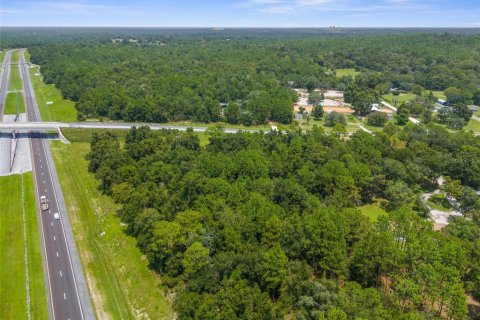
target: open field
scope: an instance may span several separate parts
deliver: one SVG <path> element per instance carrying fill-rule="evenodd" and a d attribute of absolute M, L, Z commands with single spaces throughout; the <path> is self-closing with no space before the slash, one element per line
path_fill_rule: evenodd
<path fill-rule="evenodd" d="M 87 170 L 88 163 L 85 157 L 89 150 L 89 143 L 73 143 L 69 145 L 64 145 L 59 142 L 52 142 L 52 150 L 69 212 L 73 230 L 96 313 L 98 318 L 127 319 L 139 318 L 140 314 L 148 314 L 150 319 L 172 319 L 170 304 L 165 297 L 163 291 L 160 287 L 160 280 L 148 267 L 148 263 L 137 247 L 135 239 L 125 234 L 121 221 L 116 215 L 118 208 L 109 198 L 98 191 L 98 181 Z M 77 139 L 85 138 L 86 134 L 75 132 L 66 135 L 72 140 L 72 134 L 77 134 Z"/>
<path fill-rule="evenodd" d="M 22 175 L 16 175 L 0 177 L 0 207 L 3 211 L 0 215 L 0 298 L 0 319 L 26 319 L 27 315 L 25 259 L 24 250 L 22 204 L 25 205 L 26 221 L 27 246 L 29 270 L 31 307 L 31 319 L 48 319 L 47 304 L 41 252 L 41 246 L 39 233 L 32 173 L 23 174 L 24 203 L 22 203 Z"/>
<path fill-rule="evenodd" d="M 62 121 L 69 122 L 76 121 L 77 110 L 75 109 L 74 102 L 64 99 L 63 98 L 61 92 L 53 84 L 47 85 L 43 83 L 43 77 L 34 75 L 39 71 L 39 67 L 29 69 L 32 82 L 35 91 L 40 112 L 43 121 Z M 47 102 L 52 102 L 52 104 L 48 106 Z"/>
<path fill-rule="evenodd" d="M 446 96 L 445 96 L 443 91 L 432 91 L 433 94 L 437 99 L 441 99 L 446 100 Z M 429 93 L 429 91 L 425 91 L 424 94 L 424 95 L 428 95 Z"/>
<path fill-rule="evenodd" d="M 480 121 L 477 120 L 472 118 L 468 123 L 463 129 L 467 131 L 471 130 L 476 133 L 479 133 L 480 135 Z"/>
<path fill-rule="evenodd" d="M 356 77 L 356 75 L 360 74 L 360 72 L 355 70 L 356 69 L 351 68 L 348 68 L 344 69 L 337 69 L 336 72 L 336 76 L 339 77 L 350 76 L 354 78 Z"/>
<path fill-rule="evenodd" d="M 413 100 L 416 96 L 415 94 L 411 93 L 400 93 L 399 95 L 387 94 L 382 96 L 382 98 L 388 102 L 393 103 L 393 102 L 396 98 L 397 103 L 407 102 L 408 101 Z"/>
<path fill-rule="evenodd" d="M 5 105 L 4 114 L 17 114 L 17 105 L 18 103 L 19 113 L 24 113 L 25 111 L 25 103 L 24 98 L 22 92 L 9 92 L 7 96 Z"/>
<path fill-rule="evenodd" d="M 381 208 L 376 204 L 369 204 L 363 206 L 359 208 L 365 216 L 367 216 L 372 222 L 376 222 L 380 216 L 386 215 L 387 213 Z"/>
<path fill-rule="evenodd" d="M 12 55 L 11 66 L 10 85 L 9 90 L 12 91 L 18 90 L 22 90 L 22 83 L 20 77 L 19 69 L 17 64 L 18 62 L 18 51 L 15 51 Z M 16 59 L 16 62 L 13 61 Z"/>

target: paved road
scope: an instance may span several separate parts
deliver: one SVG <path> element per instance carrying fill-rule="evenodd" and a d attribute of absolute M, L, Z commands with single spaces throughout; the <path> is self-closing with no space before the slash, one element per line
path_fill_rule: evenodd
<path fill-rule="evenodd" d="M 45 212 L 39 212 L 45 263 L 47 270 L 47 287 L 52 318 L 61 320 L 94 319 L 93 311 L 89 297 L 87 288 L 72 233 L 63 196 L 49 146 L 49 142 L 41 138 L 41 132 L 32 131 L 31 148 L 37 198 L 37 202 L 41 196 L 46 196 L 49 204 L 49 210 Z M 28 120 L 32 122 L 41 121 L 27 65 L 22 51 L 20 55 L 19 63 Z M 60 212 L 61 220 L 55 220 L 53 215 Z"/>
<path fill-rule="evenodd" d="M 76 123 L 56 122 L 32 122 L 30 119 L 30 122 L 16 123 L 0 123 L 0 130 L 5 130 L 9 129 L 14 130 L 56 130 L 60 128 L 95 129 L 129 129 L 132 127 L 148 126 L 153 130 L 159 130 L 166 129 L 184 131 L 191 127 L 187 126 L 172 126 L 148 123 L 115 123 L 111 122 L 107 123 L 103 122 L 80 122 Z M 259 130 L 250 130 L 230 128 L 224 128 L 225 133 L 235 133 L 240 131 L 255 132 L 259 132 Z M 205 132 L 209 127 L 193 127 L 193 131 L 198 132 Z"/>
<path fill-rule="evenodd" d="M 9 88 L 10 78 L 10 68 L 12 50 L 10 50 L 6 52 L 2 66 L 2 69 L 0 77 L 0 122 L 2 121 L 4 109 L 5 100 L 7 92 Z"/>

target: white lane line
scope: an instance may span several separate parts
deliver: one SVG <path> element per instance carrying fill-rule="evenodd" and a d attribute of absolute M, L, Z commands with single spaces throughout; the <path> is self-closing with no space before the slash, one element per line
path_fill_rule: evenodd
<path fill-rule="evenodd" d="M 66 300 L 66 296 L 65 292 L 63 293 L 64 299 L 65 300 Z"/>
<path fill-rule="evenodd" d="M 53 222 L 51 222 L 51 226 L 53 227 Z"/>
<path fill-rule="evenodd" d="M 53 237 L 54 241 L 56 240 L 55 234 Z"/>
<path fill-rule="evenodd" d="M 60 272 L 60 277 L 63 277 L 61 269 L 60 271 L 59 274 Z"/>
<path fill-rule="evenodd" d="M 56 255 L 58 258 L 59 256 L 59 254 L 57 250 Z"/>

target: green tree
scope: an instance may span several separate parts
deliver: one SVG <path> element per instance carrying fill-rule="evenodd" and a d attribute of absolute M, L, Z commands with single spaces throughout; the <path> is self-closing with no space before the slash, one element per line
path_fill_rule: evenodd
<path fill-rule="evenodd" d="M 184 257 L 182 261 L 186 276 L 190 276 L 203 268 L 208 265 L 210 260 L 209 257 L 209 249 L 204 247 L 200 242 L 195 242 L 189 246 L 185 252 Z"/>
<path fill-rule="evenodd" d="M 273 244 L 272 248 L 266 251 L 263 256 L 262 265 L 263 272 L 262 273 L 262 278 L 266 285 L 266 288 L 270 291 L 272 299 L 276 300 L 280 286 L 285 282 L 287 271 L 286 266 L 288 259 L 284 252 L 278 243 L 274 245 Z"/>
<path fill-rule="evenodd" d="M 384 126 L 385 124 L 388 120 L 387 114 L 383 112 L 374 112 L 369 115 L 368 120 L 367 120 L 369 125 L 380 127 Z"/>
<path fill-rule="evenodd" d="M 333 127 L 337 124 L 346 124 L 346 121 L 344 115 L 334 111 L 330 113 L 325 117 L 325 126 L 329 127 Z"/>

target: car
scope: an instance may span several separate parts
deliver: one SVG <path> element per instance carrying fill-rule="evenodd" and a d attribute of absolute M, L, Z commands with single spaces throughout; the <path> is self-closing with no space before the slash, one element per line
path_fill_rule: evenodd
<path fill-rule="evenodd" d="M 42 203 L 41 206 L 41 210 L 44 211 L 48 210 L 49 206 L 47 203 Z"/>
<path fill-rule="evenodd" d="M 57 213 L 54 213 L 54 219 L 56 220 L 60 220 L 60 215 L 57 211 Z"/>
<path fill-rule="evenodd" d="M 43 204 L 47 203 L 47 201 L 46 196 L 41 196 L 40 199 L 40 203 Z"/>

